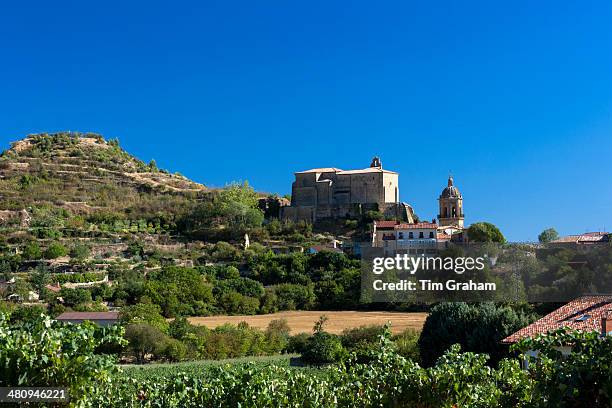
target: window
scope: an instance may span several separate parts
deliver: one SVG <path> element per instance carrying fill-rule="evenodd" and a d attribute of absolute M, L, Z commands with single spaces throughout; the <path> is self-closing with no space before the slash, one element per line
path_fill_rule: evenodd
<path fill-rule="evenodd" d="M 420 231 L 419 233 L 419 237 L 420 239 L 424 238 L 424 234 L 423 231 Z"/>
<path fill-rule="evenodd" d="M 434 238 L 434 232 L 430 232 L 429 234 L 429 238 Z"/>
<path fill-rule="evenodd" d="M 414 237 L 413 232 L 409 232 L 409 239 L 413 239 Z"/>
<path fill-rule="evenodd" d="M 398 234 L 398 238 L 401 240 L 405 239 L 404 238 L 404 234 L 403 232 L 399 232 Z"/>

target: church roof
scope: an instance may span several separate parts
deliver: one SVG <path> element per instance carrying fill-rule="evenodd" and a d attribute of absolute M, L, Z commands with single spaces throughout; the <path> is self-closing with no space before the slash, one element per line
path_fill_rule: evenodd
<path fill-rule="evenodd" d="M 338 168 L 315 168 L 313 169 L 297 172 L 296 173 L 296 174 L 309 173 L 327 173 L 331 172 L 335 173 L 337 172 L 341 172 L 342 170 Z"/>
<path fill-rule="evenodd" d="M 296 172 L 296 174 L 315 173 L 335 173 L 339 175 L 344 175 L 374 173 L 380 173 L 399 174 L 392 171 L 379 168 L 374 168 L 370 167 L 370 168 L 354 170 L 344 170 L 337 168 L 317 168 L 304 171 Z"/>
<path fill-rule="evenodd" d="M 398 174 L 398 173 L 391 171 L 379 168 L 370 167 L 365 169 L 356 170 L 338 171 L 337 174 L 340 175 L 360 174 L 363 173 L 383 173 Z"/>

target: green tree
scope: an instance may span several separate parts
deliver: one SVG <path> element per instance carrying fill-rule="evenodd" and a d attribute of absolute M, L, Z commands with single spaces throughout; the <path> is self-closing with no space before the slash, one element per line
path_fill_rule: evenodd
<path fill-rule="evenodd" d="M 526 326 L 534 320 L 534 316 L 529 316 L 515 310 L 508 306 L 499 306 L 492 303 L 480 303 L 472 305 L 461 302 L 455 303 L 442 303 L 437 305 L 432 309 L 425 322 L 419 341 L 419 347 L 422 360 L 425 365 L 430 366 L 452 345 L 458 343 L 466 351 L 489 354 L 494 364 L 507 354 L 507 347 L 501 344 L 501 340 L 521 328 Z"/>
<path fill-rule="evenodd" d="M 55 259 L 61 257 L 66 256 L 68 252 L 66 248 L 61 243 L 57 242 L 52 242 L 47 248 L 44 253 L 44 257 L 47 259 Z"/>
<path fill-rule="evenodd" d="M 193 332 L 195 327 L 188 321 L 186 317 L 180 316 L 172 320 L 169 325 L 168 333 L 171 337 L 176 339 L 181 340 L 186 337 L 188 333 Z"/>
<path fill-rule="evenodd" d="M 538 235 L 538 239 L 540 243 L 547 243 L 558 239 L 559 235 L 557 231 L 553 228 L 548 228 L 544 230 Z"/>
<path fill-rule="evenodd" d="M 494 225 L 490 223 L 486 222 L 478 222 L 473 224 L 468 228 L 467 232 L 469 240 L 473 242 L 489 242 L 504 243 L 506 242 L 505 238 L 499 229 Z"/>
<path fill-rule="evenodd" d="M 170 266 L 165 267 L 158 271 L 150 272 L 145 287 L 144 294 L 155 304 L 160 306 L 164 316 L 168 317 L 172 317 L 180 315 L 197 315 L 206 313 L 208 308 L 214 301 L 211 285 L 206 282 L 206 278 L 193 268 Z"/>
<path fill-rule="evenodd" d="M 145 362 L 148 355 L 152 354 L 158 356 L 163 353 L 169 337 L 157 328 L 146 323 L 128 324 L 125 329 L 125 337 L 128 342 L 128 346 L 139 363 Z"/>
<path fill-rule="evenodd" d="M 40 294 L 42 294 L 43 290 L 50 280 L 50 275 L 48 267 L 44 264 L 41 263 L 36 267 L 34 271 L 31 275 L 30 280 L 35 290 Z"/>
<path fill-rule="evenodd" d="M 246 315 L 253 315 L 257 313 L 259 309 L 259 299 L 247 296 L 246 296 L 234 291 L 229 291 L 224 293 L 220 296 L 219 303 L 225 312 L 229 314 Z"/>
<path fill-rule="evenodd" d="M 10 290 L 12 294 L 16 294 L 22 301 L 28 301 L 30 292 L 33 289 L 31 285 L 27 280 L 22 278 L 18 278 L 12 286 Z"/>
<path fill-rule="evenodd" d="M 121 309 L 119 316 L 120 323 L 124 326 L 138 324 L 146 324 L 155 328 L 164 333 L 168 332 L 168 323 L 165 318 L 161 314 L 161 309 L 158 305 L 141 303 L 131 306 L 126 306 Z"/>
<path fill-rule="evenodd" d="M 309 364 L 321 365 L 324 364 L 334 363 L 339 361 L 346 356 L 346 351 L 343 347 L 340 339 L 338 336 L 321 331 L 322 332 L 316 332 L 309 340 L 302 355 L 302 360 Z"/>
<path fill-rule="evenodd" d="M 24 259 L 31 260 L 36 260 L 41 258 L 42 256 L 42 252 L 38 242 L 34 241 L 31 241 L 24 247 L 22 255 Z"/>
<path fill-rule="evenodd" d="M 70 253 L 70 257 L 79 261 L 82 261 L 89 257 L 91 253 L 91 249 L 89 246 L 82 244 L 77 244 L 71 248 Z"/>
<path fill-rule="evenodd" d="M 82 288 L 70 288 L 64 287 L 60 290 L 59 294 L 63 299 L 66 306 L 74 307 L 74 306 L 86 304 L 92 302 L 91 292 L 89 290 Z"/>

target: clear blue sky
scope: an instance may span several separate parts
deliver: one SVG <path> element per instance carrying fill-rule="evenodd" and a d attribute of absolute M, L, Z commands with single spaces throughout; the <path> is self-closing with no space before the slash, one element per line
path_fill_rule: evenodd
<path fill-rule="evenodd" d="M 435 217 L 438 197 L 450 170 L 463 194 L 467 223 L 484 220 L 497 224 L 510 240 L 534 240 L 543 228 L 554 225 L 562 234 L 612 228 L 612 29 L 612 5 L 608 2 L 477 2 L 337 2 L 328 0 L 303 2 L 276 1 L 160 2 L 11 2 L 4 4 L 0 17 L 0 142 L 3 147 L 31 132 L 64 130 L 92 131 L 119 138 L 123 147 L 143 160 L 155 159 L 159 165 L 208 185 L 221 186 L 233 180 L 248 180 L 259 191 L 290 193 L 293 172 L 323 165 L 347 169 L 367 167 L 373 154 L 381 155 L 384 167 L 400 172 L 400 198 L 411 204 L 422 218 Z"/>

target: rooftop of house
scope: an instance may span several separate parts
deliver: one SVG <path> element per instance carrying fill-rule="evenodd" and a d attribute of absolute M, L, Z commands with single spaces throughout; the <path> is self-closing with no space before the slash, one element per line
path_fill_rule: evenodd
<path fill-rule="evenodd" d="M 578 298 L 568 303 L 545 316 L 528 326 L 523 328 L 502 340 L 502 343 L 514 343 L 524 338 L 531 337 L 566 327 L 573 329 L 585 331 L 596 331 L 601 332 L 602 326 L 602 319 L 612 312 L 612 295 L 593 295 Z"/>
<path fill-rule="evenodd" d="M 575 243 L 588 243 L 605 242 L 609 241 L 609 237 L 610 233 L 606 232 L 587 232 L 582 234 L 570 235 L 562 237 L 556 240 L 550 242 L 550 244 Z"/>
<path fill-rule="evenodd" d="M 392 229 L 396 230 L 415 229 L 437 229 L 438 227 L 437 223 L 429 222 L 407 223 L 401 223 L 397 221 L 376 221 L 375 223 L 377 229 Z"/>
<path fill-rule="evenodd" d="M 330 245 L 314 245 L 309 247 L 309 250 L 315 252 L 320 252 L 325 251 L 341 253 L 343 252 L 340 248 L 336 248 Z"/>

